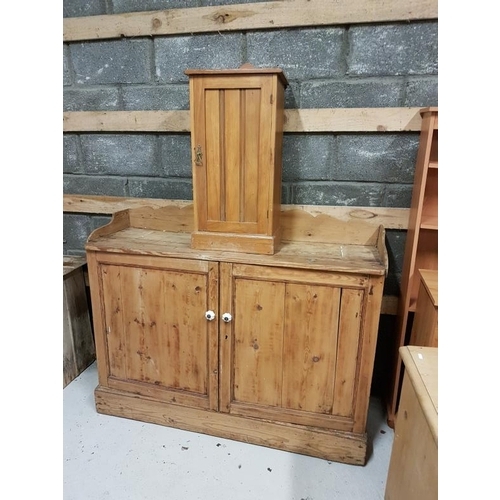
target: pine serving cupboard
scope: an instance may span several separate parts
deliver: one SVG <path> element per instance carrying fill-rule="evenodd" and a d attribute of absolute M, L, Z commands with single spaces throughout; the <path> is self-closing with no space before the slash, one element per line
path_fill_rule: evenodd
<path fill-rule="evenodd" d="M 138 208 L 117 212 L 110 223 L 92 232 L 86 245 L 94 322 L 99 382 L 95 392 L 97 412 L 228 438 L 342 462 L 363 465 L 366 459 L 367 441 L 366 424 L 383 286 L 387 268 L 385 230 L 362 221 L 341 221 L 322 213 L 314 215 L 302 209 L 282 209 L 281 218 L 283 236 L 280 248 L 274 255 L 192 249 L 193 207 Z"/>

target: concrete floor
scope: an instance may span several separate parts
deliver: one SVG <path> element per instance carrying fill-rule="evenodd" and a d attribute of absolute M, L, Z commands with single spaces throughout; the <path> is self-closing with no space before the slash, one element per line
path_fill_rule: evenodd
<path fill-rule="evenodd" d="M 387 425 L 381 402 L 375 398 L 371 400 L 368 425 L 370 455 L 366 467 L 347 465 L 181 430 L 98 414 L 95 410 L 93 392 L 97 384 L 97 369 L 95 363 L 63 390 L 64 426 L 63 448 L 64 500 L 302 500 L 372 500 L 383 499 L 394 433 Z"/>

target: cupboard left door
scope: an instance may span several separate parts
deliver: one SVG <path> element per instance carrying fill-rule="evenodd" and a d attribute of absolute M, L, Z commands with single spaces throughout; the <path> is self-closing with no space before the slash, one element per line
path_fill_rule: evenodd
<path fill-rule="evenodd" d="M 165 257 L 93 252 L 89 251 L 87 255 L 92 300 L 99 380 L 100 386 L 136 394 L 175 404 L 218 411 L 218 320 L 218 263 Z"/>

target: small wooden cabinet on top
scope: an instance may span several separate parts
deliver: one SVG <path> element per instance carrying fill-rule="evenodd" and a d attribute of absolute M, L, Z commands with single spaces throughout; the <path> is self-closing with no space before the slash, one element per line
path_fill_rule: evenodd
<path fill-rule="evenodd" d="M 280 226 L 282 147 L 284 108 L 284 92 L 287 82 L 281 68 L 258 69 L 249 64 L 234 70 L 186 70 L 190 83 L 191 134 L 193 169 L 193 197 L 195 209 L 195 226 L 192 236 L 192 248 L 243 251 L 253 253 L 272 254 L 277 250 L 280 240 Z"/>
<path fill-rule="evenodd" d="M 366 423 L 387 257 L 384 228 L 361 220 L 339 221 L 315 207 L 315 214 L 292 206 L 284 211 L 280 205 L 284 75 L 276 70 L 244 69 L 218 72 L 190 71 L 193 154 L 194 204 L 187 207 L 139 208 L 117 212 L 110 223 L 92 232 L 86 244 L 97 353 L 99 384 L 95 392 L 97 412 L 165 425 L 352 464 L 365 464 L 367 451 Z"/>

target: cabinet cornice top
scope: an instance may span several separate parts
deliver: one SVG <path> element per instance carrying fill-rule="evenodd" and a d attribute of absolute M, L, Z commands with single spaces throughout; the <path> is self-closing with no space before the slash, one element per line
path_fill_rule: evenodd
<path fill-rule="evenodd" d="M 234 69 L 188 69 L 183 72 L 188 76 L 217 76 L 258 75 L 277 75 L 285 87 L 289 85 L 282 69 L 278 68 L 257 68 L 250 64 L 243 64 L 240 68 Z"/>
<path fill-rule="evenodd" d="M 438 107 L 425 107 L 427 108 L 423 108 L 420 110 L 420 114 L 423 115 L 426 113 L 433 113 L 438 114 Z"/>

